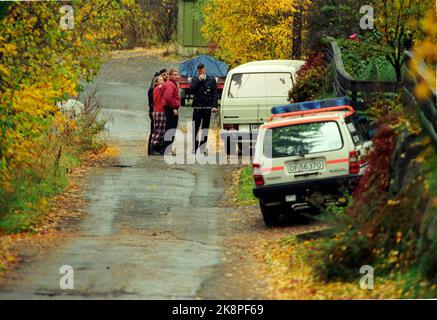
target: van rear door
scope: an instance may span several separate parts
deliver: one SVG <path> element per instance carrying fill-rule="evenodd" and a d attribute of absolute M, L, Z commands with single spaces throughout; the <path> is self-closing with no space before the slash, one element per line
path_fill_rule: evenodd
<path fill-rule="evenodd" d="M 236 73 L 231 76 L 230 84 L 223 93 L 223 96 L 227 95 L 223 100 L 222 106 L 223 120 L 224 124 L 255 124 L 259 123 L 259 116 L 258 111 L 261 106 L 265 105 L 266 85 L 265 73 Z"/>
<path fill-rule="evenodd" d="M 288 101 L 288 94 L 289 90 L 293 87 L 293 80 L 291 72 L 273 72 L 271 73 L 265 73 L 266 103 L 260 106 L 259 113 L 259 117 L 258 121 L 261 123 L 267 122 L 269 117 L 271 116 L 271 110 L 274 106 L 286 104 Z"/>

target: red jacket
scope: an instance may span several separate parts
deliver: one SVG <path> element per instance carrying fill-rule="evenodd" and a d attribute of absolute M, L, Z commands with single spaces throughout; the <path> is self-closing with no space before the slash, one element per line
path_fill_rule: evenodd
<path fill-rule="evenodd" d="M 164 106 L 167 108 L 179 109 L 181 101 L 180 100 L 179 90 L 175 83 L 173 81 L 169 80 L 163 84 L 164 91 L 163 89 L 163 96 Z"/>
<path fill-rule="evenodd" d="M 165 103 L 163 99 L 164 85 L 158 85 L 160 86 L 156 86 L 153 91 L 153 108 L 154 112 L 165 112 Z"/>

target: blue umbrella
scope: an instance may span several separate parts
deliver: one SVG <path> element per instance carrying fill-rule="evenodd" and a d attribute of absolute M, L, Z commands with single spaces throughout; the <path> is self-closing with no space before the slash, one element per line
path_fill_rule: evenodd
<path fill-rule="evenodd" d="M 197 66 L 200 64 L 204 64 L 206 68 L 208 75 L 214 77 L 226 77 L 228 72 L 228 68 L 227 64 L 221 61 L 209 56 L 205 55 L 200 55 L 196 57 L 185 61 L 180 64 L 179 68 L 179 72 L 181 76 L 186 77 L 193 77 L 197 75 Z"/>

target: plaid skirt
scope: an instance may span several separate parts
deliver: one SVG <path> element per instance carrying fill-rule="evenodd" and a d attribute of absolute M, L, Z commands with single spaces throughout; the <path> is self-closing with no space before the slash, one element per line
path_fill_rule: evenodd
<path fill-rule="evenodd" d="M 165 112 L 153 112 L 154 126 L 154 128 L 151 139 L 151 144 L 155 146 L 162 144 L 164 140 L 165 131 L 166 123 L 166 117 Z"/>

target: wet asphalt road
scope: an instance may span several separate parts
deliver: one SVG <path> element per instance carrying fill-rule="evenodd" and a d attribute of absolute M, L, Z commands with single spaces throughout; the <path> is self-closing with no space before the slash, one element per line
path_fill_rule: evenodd
<path fill-rule="evenodd" d="M 149 123 L 145 107 L 147 101 L 145 88 L 149 85 L 153 72 L 164 66 L 177 66 L 177 62 L 169 63 L 145 57 L 134 57 L 127 59 L 116 59 L 104 65 L 99 75 L 92 84 L 85 84 L 86 89 L 97 87 L 107 115 L 113 119 L 108 125 L 110 141 L 119 147 L 120 153 L 117 166 L 96 168 L 87 179 L 83 192 L 88 201 L 86 216 L 79 225 L 79 235 L 54 248 L 50 253 L 39 257 L 30 263 L 25 263 L 9 276 L 9 285 L 0 288 L 0 299 L 190 299 L 203 298 L 200 293 L 202 285 L 212 277 L 217 277 L 212 268 L 219 263 L 223 252 L 219 227 L 229 209 L 217 207 L 224 191 L 224 166 L 214 165 L 167 165 L 162 157 L 147 157 L 146 152 L 146 139 L 149 129 Z M 67 264 L 74 268 L 74 290 L 61 290 L 59 268 Z M 183 109 L 180 124 L 191 115 L 191 109 Z"/>

